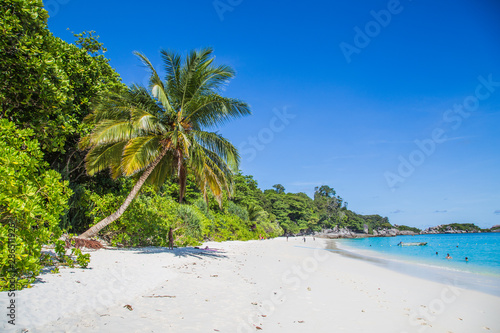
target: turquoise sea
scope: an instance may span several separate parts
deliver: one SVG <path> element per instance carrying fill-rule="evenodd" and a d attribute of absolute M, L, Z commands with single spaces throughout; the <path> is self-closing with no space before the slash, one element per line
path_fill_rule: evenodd
<path fill-rule="evenodd" d="M 442 282 L 453 280 L 464 287 L 481 291 L 500 296 L 500 233 L 477 233 L 473 234 L 444 234 L 367 238 L 335 240 L 336 247 L 347 254 L 363 259 L 368 259 L 380 265 L 409 274 Z M 398 246 L 398 242 L 427 242 L 426 246 Z M 448 252 L 453 259 L 446 259 Z M 467 256 L 469 261 L 464 261 Z"/>

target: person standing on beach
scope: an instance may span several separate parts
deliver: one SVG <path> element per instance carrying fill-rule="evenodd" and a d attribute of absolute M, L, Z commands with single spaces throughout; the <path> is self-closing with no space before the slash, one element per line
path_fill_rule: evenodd
<path fill-rule="evenodd" d="M 169 249 L 173 250 L 174 241 L 173 230 L 172 232 L 172 227 L 169 228 L 168 237 L 169 245 Z"/>

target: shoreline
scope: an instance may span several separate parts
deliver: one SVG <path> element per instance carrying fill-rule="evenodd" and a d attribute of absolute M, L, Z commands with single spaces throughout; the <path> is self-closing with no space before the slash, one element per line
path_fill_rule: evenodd
<path fill-rule="evenodd" d="M 161 248 L 125 249 L 108 249 L 91 252 L 92 259 L 88 269 L 61 269 L 60 274 L 43 274 L 40 281 L 31 288 L 16 293 L 17 310 L 16 327 L 9 327 L 2 321 L 2 330 L 9 332 L 21 332 L 24 328 L 32 332 L 118 332 L 126 328 L 128 332 L 255 332 L 261 329 L 267 332 L 457 332 L 500 331 L 496 311 L 500 306 L 500 298 L 452 285 L 447 285 L 410 276 L 326 250 L 327 240 L 307 236 L 304 244 L 302 236 L 288 239 L 280 238 L 258 241 L 209 242 L 202 245 L 219 251 L 207 251 L 190 248 L 169 250 Z M 3 291 L 0 295 L 0 307 L 5 308 L 7 298 Z"/>
<path fill-rule="evenodd" d="M 326 233 L 322 232 L 316 233 L 309 233 L 305 235 L 309 236 L 331 240 L 340 239 L 347 239 L 370 238 L 390 238 L 400 236 L 413 236 L 446 235 L 470 235 L 483 234 L 500 233 L 500 229 L 493 231 L 475 232 L 423 232 L 417 233 L 413 232 L 399 231 L 394 234 L 381 234 L 357 233 L 353 232 L 345 233 Z M 302 236 L 295 236 L 298 237 L 304 237 Z M 383 230 L 385 232 L 387 231 Z"/>
<path fill-rule="evenodd" d="M 340 248 L 334 240 L 330 240 L 333 250 L 342 255 L 358 260 L 370 262 L 380 267 L 382 267 L 411 276 L 436 282 L 445 284 L 451 281 L 463 288 L 477 291 L 494 296 L 500 297 L 500 277 L 495 275 L 494 276 L 457 269 L 444 266 L 439 266 L 432 263 L 426 263 L 419 261 L 404 260 L 406 258 L 394 257 L 389 254 L 390 257 L 382 257 L 386 254 L 369 249 L 358 249 L 341 243 Z"/>

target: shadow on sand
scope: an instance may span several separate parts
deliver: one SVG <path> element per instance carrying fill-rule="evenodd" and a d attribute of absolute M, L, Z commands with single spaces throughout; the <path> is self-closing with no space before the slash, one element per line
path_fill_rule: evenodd
<path fill-rule="evenodd" d="M 199 259 L 206 258 L 227 258 L 224 251 L 220 249 L 211 248 L 207 249 L 201 249 L 190 247 L 169 249 L 164 247 L 155 247 L 133 248 L 114 248 L 108 247 L 103 250 L 118 251 L 127 251 L 136 252 L 139 254 L 145 254 L 168 253 L 173 253 L 177 257 L 194 257 Z"/>
<path fill-rule="evenodd" d="M 153 247 L 131 248 L 106 247 L 98 250 L 91 250 L 88 252 L 105 251 L 125 251 L 134 252 L 138 254 L 172 253 L 177 257 L 191 257 L 199 259 L 208 258 L 214 258 L 221 259 L 228 258 L 224 250 L 212 248 L 205 249 L 189 247 L 183 248 L 175 248 L 172 250 L 162 247 Z M 55 264 L 51 266 L 45 266 L 32 284 L 33 285 L 46 283 L 43 277 L 52 273 L 51 271 L 55 268 Z M 91 266 L 82 270 L 92 270 Z M 46 253 L 51 253 L 51 251 L 43 251 Z M 70 269 L 72 269 L 65 266 L 61 266 Z M 74 269 L 82 269 L 80 268 L 72 268 Z"/>

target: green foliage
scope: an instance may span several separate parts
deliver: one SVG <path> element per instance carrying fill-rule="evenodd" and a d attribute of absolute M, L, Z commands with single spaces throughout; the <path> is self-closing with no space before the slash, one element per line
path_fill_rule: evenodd
<path fill-rule="evenodd" d="M 163 197 L 152 191 L 148 192 L 138 195 L 129 208 L 117 223 L 110 225 L 103 230 L 102 237 L 107 240 L 114 246 L 166 246 L 168 242 L 167 238 L 168 234 L 168 228 L 175 225 L 177 218 L 177 204 L 171 198 Z M 121 195 L 116 193 L 109 193 L 102 195 L 88 191 L 87 193 L 92 209 L 88 215 L 96 222 L 109 215 L 117 209 L 124 200 L 126 187 Z"/>
<path fill-rule="evenodd" d="M 215 216 L 213 223 L 213 228 L 211 231 L 210 239 L 216 241 L 239 240 L 244 240 L 257 239 L 259 234 L 250 230 L 250 226 L 243 221 L 236 215 L 217 213 Z"/>
<path fill-rule="evenodd" d="M 71 192 L 66 182 L 61 182 L 61 176 L 53 170 L 48 170 L 48 164 L 42 160 L 43 156 L 37 141 L 32 139 L 33 131 L 29 129 L 21 130 L 17 129 L 15 125 L 5 119 L 0 119 L 0 253 L 1 267 L 0 290 L 8 290 L 10 281 L 16 281 L 14 288 L 20 289 L 29 285 L 42 268 L 42 260 L 41 247 L 45 244 L 56 243 L 60 246 L 56 249 L 59 254 L 63 252 L 57 239 L 62 235 L 62 231 L 59 227 L 59 218 L 67 206 L 67 202 Z"/>
<path fill-rule="evenodd" d="M 218 241 L 258 239 L 259 235 L 266 237 L 275 237 L 283 234 L 283 229 L 279 226 L 278 221 L 257 205 L 247 208 L 232 201 L 224 200 L 224 210 L 220 209 L 214 198 L 209 196 L 209 204 L 201 198 L 194 200 L 192 204 L 178 204 L 176 198 L 171 196 L 171 189 L 174 184 L 168 180 L 159 193 L 155 192 L 152 187 L 146 186 L 116 223 L 105 228 L 102 232 L 102 237 L 115 246 L 167 246 L 168 231 L 171 226 L 174 231 L 175 246 L 197 245 L 204 240 L 214 240 Z M 83 197 L 90 209 L 89 218 L 96 222 L 115 211 L 129 191 L 133 184 L 132 180 L 122 181 L 120 188 L 104 194 L 99 194 L 86 190 Z M 193 194 L 197 190 L 193 186 Z"/>
<path fill-rule="evenodd" d="M 81 268 L 86 268 L 90 262 L 90 254 L 83 254 L 80 248 L 71 248 L 71 255 L 66 254 L 65 242 L 61 240 L 57 240 L 55 243 L 55 251 L 57 255 L 53 258 L 48 254 L 42 254 L 40 261 L 42 265 L 47 266 L 56 266 L 53 270 L 54 273 L 59 273 L 59 266 L 66 266 L 71 268 L 75 268 L 77 263 Z M 73 235 L 69 236 L 72 237 Z"/>
<path fill-rule="evenodd" d="M 283 185 L 279 184 L 275 184 L 274 186 L 273 184 L 273 187 L 275 190 L 277 194 L 283 194 L 285 193 L 285 189 Z"/>
<path fill-rule="evenodd" d="M 267 214 L 267 212 L 263 211 L 265 218 L 259 219 L 255 225 L 254 234 L 262 235 L 268 238 L 278 237 L 284 234 L 284 230 L 279 224 L 277 220 L 272 216 Z"/>
<path fill-rule="evenodd" d="M 331 228 L 335 226 L 343 223 L 345 219 L 346 204 L 340 196 L 336 196 L 336 191 L 332 188 L 326 185 L 322 185 L 321 187 L 315 187 L 314 202 L 318 213 L 319 225 L 323 228 Z"/>
<path fill-rule="evenodd" d="M 91 188 L 93 183 L 102 182 L 101 188 L 107 186 L 105 177 L 89 180 L 82 166 L 84 155 L 78 151 L 76 145 L 81 136 L 90 132 L 92 125 L 82 121 L 88 115 L 99 95 L 109 91 L 124 89 L 120 77 L 109 64 L 109 60 L 102 55 L 106 51 L 93 31 L 76 34 L 76 45 L 70 44 L 52 35 L 47 27 L 48 15 L 41 0 L 1 0 L 0 5 L 0 19 L 2 23 L 0 27 L 0 118 L 5 118 L 15 123 L 18 128 L 30 128 L 34 130 L 34 138 L 39 142 L 45 161 L 65 179 L 70 181 L 69 187 L 76 193 L 70 200 L 70 205 L 63 218 L 61 226 L 78 231 L 87 226 L 90 222 L 86 216 L 85 202 L 81 201 L 84 188 Z"/>
<path fill-rule="evenodd" d="M 394 227 L 388 222 L 388 217 L 383 217 L 379 215 L 363 215 L 357 214 L 350 210 L 344 210 L 345 216 L 342 221 L 339 225 L 341 227 L 345 227 L 353 231 L 358 233 L 362 233 L 365 231 L 365 227 L 368 228 L 368 233 L 372 234 L 374 230 L 389 229 Z"/>
<path fill-rule="evenodd" d="M 359 215 L 355 213 L 350 210 L 345 211 L 346 215 L 346 219 L 343 220 L 338 226 L 345 227 L 355 232 L 361 233 L 364 232 L 365 220 L 362 215 Z M 372 229 L 374 229 L 373 226 Z"/>
<path fill-rule="evenodd" d="M 484 231 L 484 230 L 474 224 L 470 223 L 454 223 L 450 224 L 444 225 L 439 226 L 438 230 L 441 232 L 445 232 L 448 230 L 456 230 L 470 232 L 477 232 Z"/>
<path fill-rule="evenodd" d="M 249 221 L 249 214 L 246 208 L 236 204 L 234 202 L 230 201 L 229 200 L 226 207 L 226 211 L 230 214 L 238 216 L 241 220 L 245 221 Z"/>
<path fill-rule="evenodd" d="M 389 222 L 387 217 L 383 217 L 379 215 L 375 214 L 377 215 L 360 215 L 361 217 L 369 227 L 371 227 L 374 229 L 389 229 L 394 227 L 389 223 Z"/>
<path fill-rule="evenodd" d="M 77 38 L 74 44 L 81 46 L 82 49 L 92 55 L 98 55 L 100 51 L 104 54 L 107 50 L 107 49 L 103 47 L 103 43 L 98 42 L 99 36 L 95 36 L 95 31 L 91 30 L 92 31 L 85 31 L 78 34 L 73 34 Z"/>
<path fill-rule="evenodd" d="M 411 231 L 416 233 L 420 233 L 421 231 L 421 229 L 414 227 L 407 226 L 405 225 L 397 225 L 399 226 L 394 226 L 400 231 Z"/>
<path fill-rule="evenodd" d="M 292 193 L 278 193 L 278 191 L 272 190 L 266 190 L 264 194 L 268 202 L 270 207 L 268 212 L 274 216 L 283 229 L 285 233 L 294 234 L 298 233 L 304 230 L 311 230 L 316 229 L 318 218 L 315 209 L 313 200 L 303 193 L 294 194 Z"/>
<path fill-rule="evenodd" d="M 222 208 L 223 197 L 232 194 L 233 178 L 233 170 L 237 169 L 239 162 L 239 153 L 233 144 L 216 132 L 207 131 L 229 120 L 250 114 L 249 106 L 241 101 L 219 95 L 220 90 L 234 75 L 234 71 L 228 66 L 214 66 L 213 49 L 207 48 L 199 51 L 194 50 L 183 60 L 177 53 L 161 50 L 166 76 L 164 82 L 147 57 L 141 53 L 135 52 L 150 73 L 149 86 L 132 85 L 128 90 L 107 92 L 94 109 L 92 115 L 85 119 L 95 125 L 91 133 L 81 139 L 79 146 L 81 150 L 88 150 L 85 159 L 85 167 L 88 174 L 93 175 L 104 170 L 109 170 L 113 178 L 134 176 L 136 180 L 134 187 L 123 204 L 117 212 L 105 218 L 83 234 L 82 237 L 91 237 L 96 235 L 100 230 L 120 217 L 146 182 L 160 189 L 167 179 L 176 177 L 179 185 L 178 194 L 181 203 L 186 195 L 188 175 L 192 175 L 198 191 L 205 199 L 210 192 Z"/>
<path fill-rule="evenodd" d="M 193 175 L 188 175 L 186 181 L 186 186 L 185 195 L 183 201 L 187 203 L 192 203 L 198 201 L 202 196 L 200 190 L 198 189 Z M 161 187 L 162 192 L 174 199 L 175 201 L 179 201 L 179 191 L 180 187 L 178 181 L 171 181 L 176 178 L 167 179 Z M 158 185 L 157 183 L 152 185 Z"/>
<path fill-rule="evenodd" d="M 182 223 L 183 235 L 187 237 L 191 237 L 193 239 L 200 239 L 202 235 L 204 216 L 199 210 L 196 206 L 184 205 L 179 205 L 177 212 L 177 216 L 181 219 Z M 181 227 L 177 227 L 178 229 Z"/>
<path fill-rule="evenodd" d="M 73 255 L 77 256 L 76 257 L 76 261 L 80 267 L 84 268 L 88 268 L 87 267 L 90 262 L 90 255 L 89 253 L 85 254 L 82 253 L 80 249 L 73 248 L 72 251 Z"/>
<path fill-rule="evenodd" d="M 3 0 L 0 5 L 0 19 L 2 23 L 0 31 L 0 116 L 16 123 L 21 128 L 32 128 L 43 152 L 54 152 L 63 153 L 67 150 L 66 141 L 70 139 L 72 147 L 76 143 L 74 138 L 89 129 L 82 121 L 88 113 L 93 99 L 99 93 L 120 85 L 119 77 L 103 56 L 92 57 L 87 51 L 53 36 L 47 28 L 47 13 L 43 8 L 43 3 L 39 0 Z M 79 44 L 85 45 L 85 35 L 80 35 Z M 97 47 L 94 41 L 92 52 Z M 91 34 L 90 39 L 95 38 Z"/>
<path fill-rule="evenodd" d="M 213 66 L 212 49 L 208 48 L 198 51 L 194 50 L 183 61 L 178 54 L 162 50 L 166 79 L 162 81 L 156 70 L 146 56 L 137 52 L 135 53 L 150 72 L 150 82 L 148 87 L 133 85 L 127 90 L 105 94 L 89 119 L 96 124 L 92 132 L 81 141 L 80 148 L 89 150 L 86 156 L 86 170 L 91 175 L 108 168 L 114 178 L 134 175 L 142 171 L 147 175 L 147 180 L 158 188 L 165 182 L 166 178 L 177 177 L 179 185 L 179 203 L 184 199 L 186 188 L 187 174 L 193 175 L 193 180 L 205 198 L 210 191 L 221 205 L 223 192 L 230 193 L 232 186 L 232 169 L 238 167 L 239 155 L 235 147 L 218 133 L 205 131 L 226 121 L 250 114 L 248 105 L 236 99 L 219 96 L 220 88 L 234 76 L 234 72 L 229 66 Z"/>
<path fill-rule="evenodd" d="M 233 202 L 239 205 L 247 206 L 248 207 L 254 205 L 261 206 L 265 204 L 265 197 L 262 191 L 258 188 L 258 184 L 251 175 L 243 175 L 240 171 L 234 175 L 234 192 L 232 196 Z"/>

